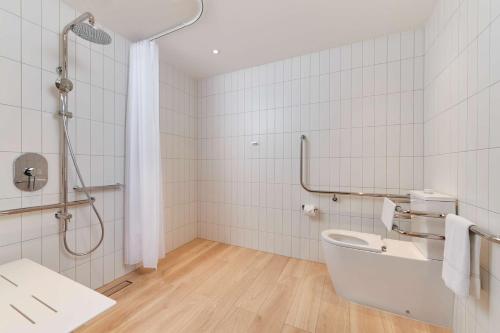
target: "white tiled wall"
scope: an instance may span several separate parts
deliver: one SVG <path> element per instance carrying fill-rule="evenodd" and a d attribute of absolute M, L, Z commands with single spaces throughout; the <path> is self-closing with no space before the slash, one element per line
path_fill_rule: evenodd
<path fill-rule="evenodd" d="M 56 71 L 59 61 L 59 33 L 65 25 L 79 14 L 73 8 L 58 0 L 0 0 L 0 209 L 59 202 L 59 120 L 55 115 L 58 109 L 58 96 L 54 84 L 57 77 Z M 75 86 L 70 94 L 69 109 L 75 116 L 70 122 L 70 129 L 78 160 L 87 185 L 97 185 L 123 183 L 124 163 L 124 138 L 128 56 L 128 41 L 117 34 L 110 32 L 114 42 L 108 46 L 97 46 L 72 36 L 69 45 L 69 75 Z M 52 211 L 26 214 L 0 218 L 0 263 L 23 257 L 31 259 L 94 288 L 98 287 L 125 273 L 128 268 L 123 265 L 123 195 L 120 191 L 95 193 L 97 207 L 104 217 L 106 233 L 103 245 L 93 255 L 76 259 L 65 252 L 61 245 L 61 228 Z M 47 158 L 49 165 L 49 182 L 43 190 L 31 193 L 19 191 L 14 187 L 12 177 L 12 164 L 14 159 L 24 152 L 40 152 Z M 83 252 L 97 242 L 100 232 L 97 219 L 92 215 L 89 206 L 72 210 L 73 217 L 68 234 L 70 247 Z M 70 187 L 77 185 L 74 170 L 70 169 Z M 72 192 L 70 200 L 79 198 Z"/>
<path fill-rule="evenodd" d="M 422 30 L 394 34 L 221 75 L 202 80 L 198 83 L 198 167 L 199 205 L 198 236 L 295 257 L 321 261 L 320 232 L 328 228 L 339 228 L 386 234 L 379 220 L 380 201 L 342 197 L 335 204 L 330 197 L 306 193 L 299 185 L 299 147 L 301 134 L 307 134 L 309 154 L 308 182 L 313 188 L 353 191 L 406 193 L 423 187 L 423 108 L 424 34 Z M 322 210 L 319 218 L 307 218 L 300 211 L 302 203 L 315 203 Z"/>
<path fill-rule="evenodd" d="M 197 212 L 196 177 L 196 101 L 195 96 L 196 86 L 195 81 L 165 62 L 160 62 L 160 105 L 161 113 L 160 126 L 162 153 L 162 158 L 164 173 L 164 187 L 166 244 L 168 252 L 195 238 L 197 234 L 196 223 Z"/>
<path fill-rule="evenodd" d="M 459 213 L 495 234 L 500 233 L 500 42 L 500 0 L 441 0 L 436 5 L 432 15 L 426 25 L 425 104 L 425 137 L 424 152 L 425 186 L 457 196 L 459 200 Z M 483 241 L 481 260 L 483 289 L 480 300 L 456 298 L 454 327 L 456 332 L 498 332 L 500 328 L 500 247 Z"/>

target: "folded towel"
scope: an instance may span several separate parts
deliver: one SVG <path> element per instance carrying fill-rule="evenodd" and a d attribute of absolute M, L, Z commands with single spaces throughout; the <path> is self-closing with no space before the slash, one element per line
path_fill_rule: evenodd
<path fill-rule="evenodd" d="M 381 219 L 387 230 L 391 231 L 392 229 L 396 205 L 395 203 L 387 198 L 384 198 L 383 208 L 382 210 Z"/>
<path fill-rule="evenodd" d="M 444 257 L 442 273 L 442 277 L 447 287 L 451 289 L 455 294 L 464 297 L 471 295 L 479 299 L 480 291 L 480 282 L 479 278 L 480 266 L 480 239 L 475 236 L 470 236 L 469 228 L 475 224 L 462 217 L 452 214 L 448 214 L 446 218 L 445 231 L 445 239 Z"/>

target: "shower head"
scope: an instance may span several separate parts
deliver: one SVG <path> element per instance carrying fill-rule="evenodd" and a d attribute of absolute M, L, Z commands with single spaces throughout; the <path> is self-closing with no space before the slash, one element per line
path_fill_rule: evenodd
<path fill-rule="evenodd" d="M 68 35 L 70 30 L 82 38 L 90 42 L 105 45 L 110 44 L 112 40 L 109 34 L 102 30 L 94 27 L 95 19 L 93 15 L 89 12 L 85 12 L 70 22 L 65 26 L 61 35 L 61 42 L 62 46 L 61 51 L 61 65 L 57 68 L 59 76 L 55 84 L 61 95 L 62 96 L 73 90 L 73 84 L 69 78 L 68 80 Z"/>
<path fill-rule="evenodd" d="M 83 22 L 82 22 L 71 25 L 71 29 L 75 34 L 84 39 L 93 43 L 101 44 L 106 45 L 111 43 L 112 39 L 106 32 L 100 29 L 97 29 L 93 26 Z"/>

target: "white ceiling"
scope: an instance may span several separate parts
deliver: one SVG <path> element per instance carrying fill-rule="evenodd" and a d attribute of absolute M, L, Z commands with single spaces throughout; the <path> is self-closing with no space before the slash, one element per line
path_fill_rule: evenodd
<path fill-rule="evenodd" d="M 205 0 L 205 10 L 201 19 L 194 25 L 158 40 L 161 58 L 197 78 L 203 77 L 270 62 L 289 57 L 342 45 L 348 43 L 393 32 L 403 31 L 420 26 L 429 15 L 436 0 Z M 197 0 L 67 0 L 79 9 L 92 11 L 97 21 L 134 41 L 142 39 L 185 21 L 194 16 L 199 8 Z M 211 54 L 212 49 L 219 49 L 220 53 L 216 55 Z"/>

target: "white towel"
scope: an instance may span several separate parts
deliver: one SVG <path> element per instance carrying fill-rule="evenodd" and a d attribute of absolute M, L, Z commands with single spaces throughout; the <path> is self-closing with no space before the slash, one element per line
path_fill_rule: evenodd
<path fill-rule="evenodd" d="M 387 230 L 391 231 L 392 229 L 396 205 L 395 203 L 387 198 L 384 198 L 383 208 L 382 210 L 381 219 L 387 229 Z"/>
<path fill-rule="evenodd" d="M 446 241 L 445 239 L 444 257 L 442 273 L 442 277 L 447 287 L 451 289 L 455 294 L 464 297 L 471 295 L 479 299 L 480 291 L 480 239 L 474 235 L 470 237 L 469 227 L 475 224 L 462 217 L 452 214 L 448 214 L 446 218 L 445 233 Z"/>

